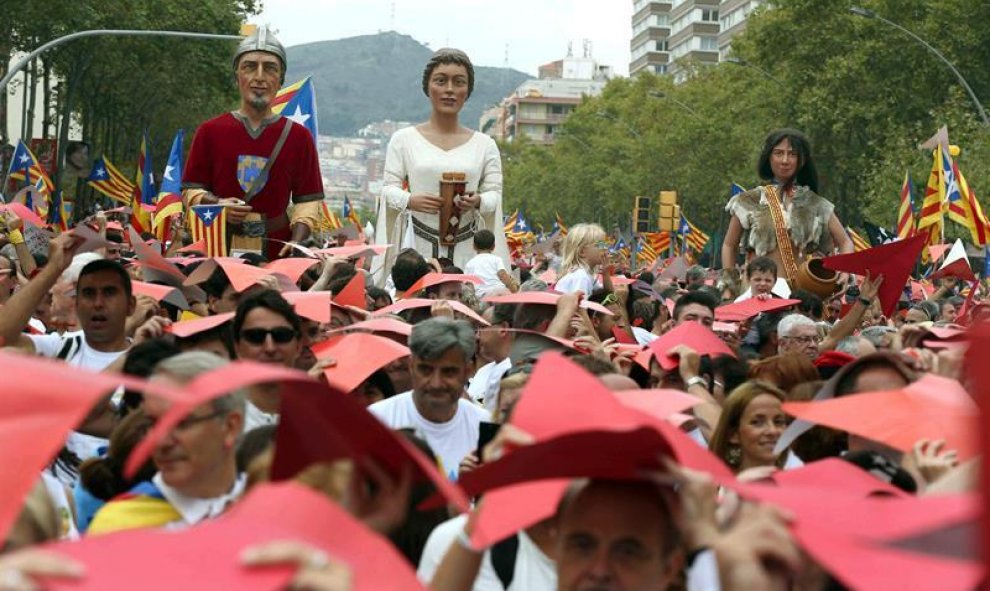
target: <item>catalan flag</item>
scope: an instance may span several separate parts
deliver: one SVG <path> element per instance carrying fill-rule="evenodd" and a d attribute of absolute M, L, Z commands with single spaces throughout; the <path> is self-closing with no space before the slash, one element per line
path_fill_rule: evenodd
<path fill-rule="evenodd" d="M 28 183 L 37 187 L 48 200 L 54 189 L 54 184 L 37 158 L 23 140 L 19 140 L 11 159 L 8 177 L 20 181 L 25 181 L 25 171 L 27 171 Z"/>
<path fill-rule="evenodd" d="M 730 197 L 733 197 L 746 191 L 746 189 L 737 183 L 732 183 L 730 190 Z"/>
<path fill-rule="evenodd" d="M 338 216 L 332 211 L 330 209 L 326 201 L 322 201 L 320 205 L 322 214 L 321 224 L 323 231 L 329 231 L 339 229 L 344 226 Z"/>
<path fill-rule="evenodd" d="M 612 245 L 609 249 L 609 252 L 613 254 L 618 254 L 628 259 L 630 255 L 630 249 L 624 238 L 625 237 L 620 236 L 617 240 L 614 241 Z"/>
<path fill-rule="evenodd" d="M 69 218 L 70 214 L 63 205 L 60 191 L 56 191 L 52 196 L 48 213 L 48 223 L 61 232 L 67 231 L 70 227 L 70 222 Z"/>
<path fill-rule="evenodd" d="M 348 197 L 345 195 L 343 206 L 343 216 L 348 219 L 360 230 L 362 225 L 360 220 Z"/>
<path fill-rule="evenodd" d="M 513 215 L 514 223 L 506 233 L 507 242 L 511 244 L 520 245 L 529 240 L 533 240 L 534 236 L 531 227 L 525 218 L 523 213 L 517 210 Z"/>
<path fill-rule="evenodd" d="M 645 233 L 640 236 L 645 237 L 648 243 L 653 249 L 657 253 L 658 257 L 664 257 L 669 252 L 671 245 L 671 233 L 664 231 L 659 232 Z M 679 251 L 676 242 L 674 243 L 675 253 Z"/>
<path fill-rule="evenodd" d="M 681 221 L 678 232 L 684 240 L 687 247 L 697 252 L 702 252 L 710 237 L 693 224 L 682 214 Z"/>
<path fill-rule="evenodd" d="M 941 151 L 943 172 L 944 202 L 950 219 L 968 228 L 974 243 L 978 246 L 983 246 L 990 242 L 990 223 L 985 216 L 979 203 L 948 150 L 943 146 Z"/>
<path fill-rule="evenodd" d="M 915 234 L 916 228 L 916 223 L 913 208 L 913 183 L 910 175 L 910 171 L 907 171 L 905 177 L 900 193 L 900 198 L 897 222 L 897 236 L 901 239 L 906 239 L 911 237 Z"/>
<path fill-rule="evenodd" d="M 917 232 L 926 232 L 928 237 L 927 246 L 930 247 L 941 243 L 944 231 L 943 208 L 944 193 L 942 191 L 943 184 L 941 159 L 939 155 L 940 149 L 935 149 L 933 153 L 933 165 L 926 186 L 923 202 L 918 217 Z M 923 262 L 927 262 L 929 256 L 927 247 L 923 252 Z"/>
<path fill-rule="evenodd" d="M 149 144 L 146 132 L 142 140 L 135 176 L 135 190 L 131 201 L 132 212 L 130 223 L 140 235 L 152 231 L 152 215 L 154 211 L 157 192 L 155 188 L 153 170 L 149 150 Z"/>
<path fill-rule="evenodd" d="M 641 234 L 638 239 L 637 259 L 640 264 L 651 265 L 655 262 L 659 255 L 645 235 Z"/>
<path fill-rule="evenodd" d="M 189 216 L 190 231 L 194 242 L 204 241 L 206 248 L 206 253 L 208 257 L 228 256 L 228 250 L 226 226 L 226 208 L 221 205 L 200 205 L 189 207 L 193 214 Z"/>
<path fill-rule="evenodd" d="M 518 209 L 510 216 L 504 221 L 504 232 L 507 236 L 511 231 L 512 232 L 518 218 L 519 213 Z"/>
<path fill-rule="evenodd" d="M 181 191 L 182 156 L 184 134 L 183 130 L 179 130 L 174 138 L 168 160 L 162 178 L 161 186 L 156 200 L 153 226 L 156 237 L 164 244 L 172 239 L 171 235 L 172 218 L 183 213 L 183 205 Z"/>
<path fill-rule="evenodd" d="M 274 113 L 283 115 L 307 128 L 311 133 L 315 144 L 318 137 L 318 123 L 315 93 L 311 77 L 308 77 L 282 89 L 277 94 L 273 102 L 272 109 Z"/>
<path fill-rule="evenodd" d="M 863 237 L 849 226 L 847 226 L 846 229 L 853 243 L 855 252 L 863 251 L 871 248 L 870 242 Z"/>
<path fill-rule="evenodd" d="M 135 187 L 134 183 L 128 179 L 103 155 L 95 160 L 90 174 L 87 180 L 89 185 L 101 193 L 125 205 L 131 205 Z"/>

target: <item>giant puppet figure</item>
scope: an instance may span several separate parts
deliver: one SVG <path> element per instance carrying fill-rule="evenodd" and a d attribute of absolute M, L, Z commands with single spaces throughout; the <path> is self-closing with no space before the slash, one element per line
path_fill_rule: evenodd
<path fill-rule="evenodd" d="M 202 124 L 196 131 L 183 177 L 183 194 L 187 205 L 222 204 L 227 206 L 227 221 L 236 236 L 265 239 L 261 250 L 271 259 L 288 253 L 290 248 L 284 241 L 303 241 L 318 224 L 323 189 L 315 143 L 307 128 L 272 112 L 273 101 L 284 80 L 287 65 L 285 48 L 263 25 L 238 45 L 233 62 L 241 101 L 238 109 L 218 116 Z M 290 215 L 289 210 L 290 197 L 293 205 Z"/>

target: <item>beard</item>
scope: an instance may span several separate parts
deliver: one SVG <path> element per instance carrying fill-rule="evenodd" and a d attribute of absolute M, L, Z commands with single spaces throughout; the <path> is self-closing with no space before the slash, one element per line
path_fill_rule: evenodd
<path fill-rule="evenodd" d="M 269 106 L 271 102 L 267 96 L 254 94 L 248 100 L 248 104 L 253 108 L 258 111 L 262 111 L 266 110 Z"/>

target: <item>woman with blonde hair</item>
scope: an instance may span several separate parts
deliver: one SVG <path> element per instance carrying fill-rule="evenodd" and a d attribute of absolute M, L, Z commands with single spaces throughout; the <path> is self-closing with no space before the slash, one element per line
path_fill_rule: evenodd
<path fill-rule="evenodd" d="M 710 450 L 724 461 L 737 473 L 752 468 L 764 466 L 782 467 L 786 459 L 786 454 L 775 455 L 774 449 L 787 424 L 787 418 L 781 408 L 786 396 L 780 389 L 766 382 L 748 381 L 735 389 L 726 399 L 716 428 L 709 443 Z"/>
<path fill-rule="evenodd" d="M 596 224 L 578 224 L 572 227 L 562 241 L 562 256 L 561 271 L 565 274 L 556 282 L 555 290 L 564 293 L 581 291 L 588 297 L 596 288 L 595 274 L 606 260 L 608 244 L 607 235 L 602 227 Z M 606 269 L 603 273 L 603 288 L 612 292 L 611 279 Z"/>

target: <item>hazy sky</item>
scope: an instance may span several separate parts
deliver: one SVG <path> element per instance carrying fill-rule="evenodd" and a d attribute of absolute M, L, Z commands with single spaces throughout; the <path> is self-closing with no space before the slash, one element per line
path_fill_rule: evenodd
<path fill-rule="evenodd" d="M 535 76 L 539 65 L 564 57 L 570 41 L 575 55 L 582 56 L 582 39 L 592 41 L 592 54 L 602 64 L 612 66 L 617 74 L 628 74 L 632 0 L 264 0 L 264 11 L 254 20 L 259 24 L 270 24 L 279 31 L 279 39 L 288 46 L 322 40 L 330 40 L 394 29 L 434 48 L 450 46 L 465 50 L 476 64 L 486 66 L 501 66 L 506 63 L 506 44 L 508 44 L 508 65 Z"/>

